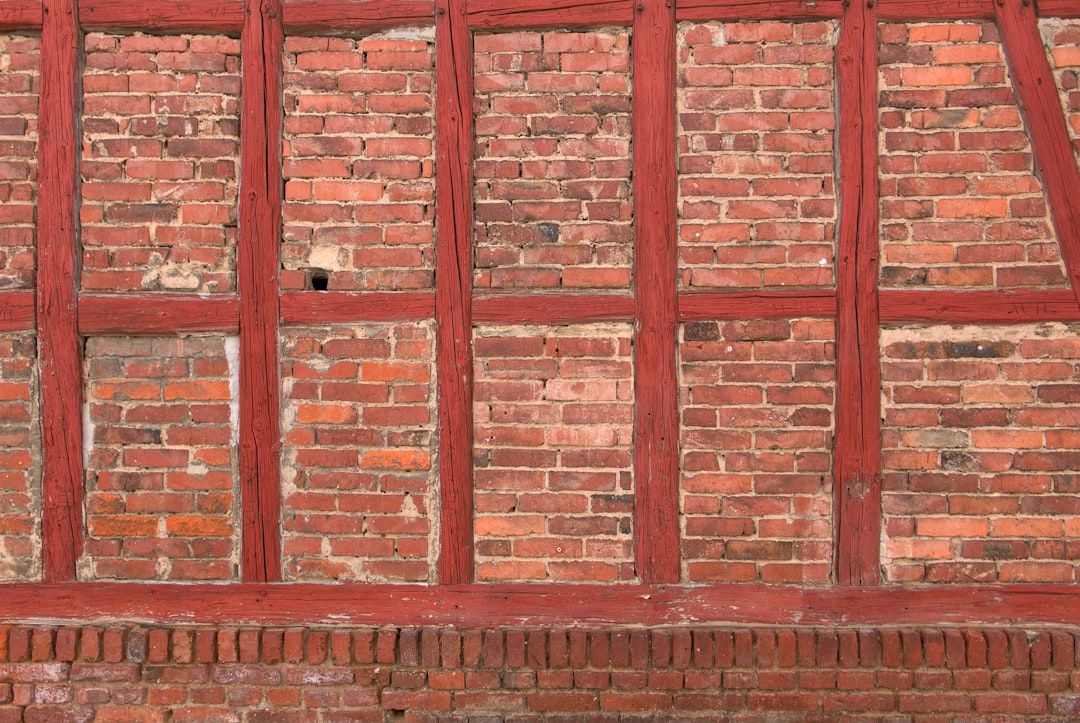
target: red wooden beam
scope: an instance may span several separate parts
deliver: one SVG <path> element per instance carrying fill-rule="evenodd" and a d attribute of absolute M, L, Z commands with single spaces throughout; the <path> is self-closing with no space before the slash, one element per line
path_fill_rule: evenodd
<path fill-rule="evenodd" d="M 0 32 L 13 32 L 42 29 L 43 21 L 43 6 L 41 0 L 0 0 Z"/>
<path fill-rule="evenodd" d="M 629 26 L 634 22 L 633 0 L 470 0 L 467 4 L 468 22 L 473 27 L 491 30 L 530 27 L 576 28 L 601 25 Z"/>
<path fill-rule="evenodd" d="M 1073 292 L 1080 301 L 1080 203 L 1080 176 L 1064 116 L 1057 86 L 1040 33 L 1035 9 L 1028 0 L 1000 0 L 995 6 L 1004 50 L 1020 105 L 1023 110 L 1030 136 L 1035 163 L 1039 169 L 1066 270 Z"/>
<path fill-rule="evenodd" d="M 634 299 L 628 295 L 608 294 L 596 295 L 574 294 L 540 294 L 490 293 L 474 298 L 472 311 L 474 323 L 515 324 L 575 324 L 616 321 L 632 321 L 634 317 Z"/>
<path fill-rule="evenodd" d="M 212 333 L 237 334 L 239 330 L 239 305 L 237 297 L 232 295 L 209 296 L 165 293 L 139 294 L 84 294 L 78 296 L 78 321 L 80 333 L 85 336 L 114 334 L 135 335 L 164 335 L 190 333 Z"/>
<path fill-rule="evenodd" d="M 33 291 L 23 290 L 25 291 L 13 291 L 0 293 L 0 332 L 18 332 L 35 330 L 35 297 Z"/>
<path fill-rule="evenodd" d="M 877 0 L 878 19 L 890 21 L 915 21 L 992 19 L 994 15 L 994 0 L 944 0 L 917 2 L 910 0 Z"/>
<path fill-rule="evenodd" d="M 240 411 L 239 458 L 241 481 L 242 571 L 245 582 L 269 582 L 281 580 L 279 459 L 280 433 L 278 330 L 279 307 L 278 282 L 282 182 L 281 169 L 281 84 L 283 37 L 280 0 L 247 0 L 248 11 L 241 42 L 243 86 L 241 132 L 240 234 L 237 279 L 240 307 Z"/>
<path fill-rule="evenodd" d="M 680 21 L 704 21 L 717 20 L 740 21 L 767 20 L 806 20 L 838 18 L 843 14 L 843 0 L 822 0 L 815 2 L 808 0 L 681 0 L 677 3 L 676 18 Z"/>
<path fill-rule="evenodd" d="M 79 0 L 79 11 L 81 27 L 88 30 L 128 30 L 182 32 L 186 31 L 203 32 L 238 33 L 244 26 L 244 6 L 242 0 L 148 0 L 137 2 L 130 0 Z"/>
<path fill-rule="evenodd" d="M 880 531 L 881 527 L 879 314 L 877 290 L 878 256 L 877 33 L 877 14 L 872 2 L 852 2 L 843 17 L 837 50 L 839 111 L 837 142 L 840 151 L 839 188 L 841 214 L 839 221 L 837 305 L 837 376 L 836 439 L 834 453 L 834 529 L 836 581 L 842 585 L 876 585 L 880 580 Z"/>
<path fill-rule="evenodd" d="M 997 324 L 1034 323 L 1051 321 L 1068 322 L 1080 322 L 1080 306 L 1070 290 L 935 291 L 882 290 L 880 294 L 880 316 L 882 324 Z"/>
<path fill-rule="evenodd" d="M 441 586 L 344 584 L 234 585 L 184 584 L 77 583 L 73 584 L 0 584 L 0 622 L 33 620 L 70 621 L 118 620 L 168 624 L 422 626 L 492 627 L 511 626 L 672 626 L 692 624 L 791 626 L 960 626 L 1073 625 L 1080 616 L 1080 588 L 1074 585 L 945 585 L 907 588 L 898 586 L 817 588 L 757 585 L 663 586 L 639 585 L 560 585 Z"/>
<path fill-rule="evenodd" d="M 433 0 L 293 0 L 284 4 L 284 20 L 285 32 L 289 34 L 312 34 L 352 30 L 367 31 L 396 26 L 413 25 L 429 25 L 434 22 L 435 4 Z"/>
<path fill-rule="evenodd" d="M 471 299 L 472 293 L 473 186 L 472 169 L 473 119 L 473 64 L 470 33 L 465 16 L 465 0 L 437 0 L 436 21 L 436 162 L 437 233 L 435 302 L 438 398 L 441 517 L 438 581 L 443 584 L 462 584 L 472 582 L 474 573 L 472 453 L 473 439 L 473 379 Z"/>
<path fill-rule="evenodd" d="M 1037 10 L 1040 17 L 1053 17 L 1073 19 L 1080 18 L 1080 2 L 1077 0 L 1039 0 L 1037 6 Z"/>
<path fill-rule="evenodd" d="M 634 35 L 633 95 L 635 244 L 634 273 L 635 295 L 635 429 L 634 433 L 635 509 L 634 530 L 638 576 L 645 583 L 675 582 L 680 579 L 679 516 L 679 429 L 677 399 L 677 286 L 675 77 L 676 68 L 674 3 L 663 0 L 643 0 L 636 5 Z"/>
<path fill-rule="evenodd" d="M 434 294 L 429 292 L 339 292 L 302 291 L 281 293 L 281 324 L 292 325 L 312 325 L 337 323 L 413 321 L 429 319 L 434 315 L 435 303 Z"/>
<path fill-rule="evenodd" d="M 678 295 L 678 318 L 680 322 L 718 320 L 814 317 L 835 318 L 837 305 L 835 291 L 719 292 L 683 292 Z"/>
<path fill-rule="evenodd" d="M 81 37 L 75 0 L 48 0 L 42 33 L 40 105 L 44 111 L 39 117 L 37 265 L 37 325 L 40 378 L 40 408 L 43 505 L 42 522 L 43 573 L 46 582 L 73 580 L 83 544 L 82 399 L 82 358 L 77 323 L 75 278 L 78 253 L 76 217 L 78 158 L 79 142 L 76 134 L 78 122 Z"/>

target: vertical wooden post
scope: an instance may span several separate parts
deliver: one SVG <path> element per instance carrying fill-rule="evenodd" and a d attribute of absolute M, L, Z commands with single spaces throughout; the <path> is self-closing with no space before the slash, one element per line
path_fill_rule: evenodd
<path fill-rule="evenodd" d="M 49 582 L 74 580 L 83 545 L 82 384 L 82 354 L 76 315 L 76 278 L 78 246 L 76 219 L 79 130 L 81 33 L 79 29 L 76 0 L 45 0 L 41 48 L 41 88 L 39 118 L 39 178 L 37 244 L 37 327 L 40 379 L 40 413 L 42 437 L 43 487 L 42 538 L 44 579 Z"/>
<path fill-rule="evenodd" d="M 237 253 L 237 284 L 240 303 L 240 408 L 239 459 L 241 480 L 242 570 L 244 582 L 269 582 L 281 580 L 279 456 L 280 449 L 278 328 L 279 308 L 278 284 L 280 224 L 282 200 L 281 151 L 282 115 L 281 86 L 283 35 L 281 0 L 246 0 L 246 17 L 242 35 L 242 91 L 239 245 Z"/>
<path fill-rule="evenodd" d="M 674 1 L 670 0 L 641 0 L 636 6 L 633 30 L 633 108 L 635 239 L 634 255 L 635 317 L 635 537 L 637 572 L 643 583 L 677 582 L 680 576 L 679 525 L 679 446 L 677 354 L 677 289 L 675 78 L 676 73 Z"/>
<path fill-rule="evenodd" d="M 1034 4 L 1026 0 L 996 0 L 994 7 L 1009 68 L 1030 136 L 1034 160 L 1044 187 L 1065 267 L 1073 292 L 1080 303 L 1080 204 L 1080 177 L 1058 90 L 1041 36 Z"/>
<path fill-rule="evenodd" d="M 881 462 L 878 269 L 879 244 L 878 219 L 877 75 L 878 71 L 877 13 L 872 0 L 851 0 L 842 19 L 838 53 L 839 126 L 837 140 L 840 156 L 840 209 L 837 281 L 837 369 L 834 513 L 835 562 L 837 582 L 842 585 L 871 585 L 880 583 Z"/>
<path fill-rule="evenodd" d="M 466 584 L 474 581 L 472 451 L 473 444 L 472 291 L 473 188 L 472 165 L 473 141 L 473 59 L 464 0 L 438 0 L 436 6 L 436 165 L 437 224 L 435 316 L 436 320 L 441 516 L 438 579 L 441 584 Z"/>

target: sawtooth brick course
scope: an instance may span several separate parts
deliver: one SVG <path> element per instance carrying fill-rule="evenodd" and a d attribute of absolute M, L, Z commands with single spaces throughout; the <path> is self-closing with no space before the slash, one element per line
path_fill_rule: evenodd
<path fill-rule="evenodd" d="M 41 490 L 40 485 L 40 433 L 37 423 L 37 399 L 36 338 L 29 334 L 0 334 L 0 581 L 33 580 L 39 578 L 41 565 L 40 533 Z"/>
<path fill-rule="evenodd" d="M 289 580 L 359 580 L 371 582 L 432 582 L 437 537 L 435 423 L 434 325 L 429 322 L 354 326 L 286 328 L 282 333 L 284 407 L 283 516 L 285 575 Z"/>
<path fill-rule="evenodd" d="M 834 323 L 827 320 L 763 320 L 751 322 L 697 322 L 682 324 L 680 342 L 681 491 L 683 579 L 690 582 L 825 583 L 831 578 L 832 447 L 834 387 Z"/>
<path fill-rule="evenodd" d="M 633 373 L 630 326 L 593 324 L 564 327 L 480 327 L 475 332 L 475 437 L 474 441 L 477 577 L 481 581 L 615 582 L 634 579 L 632 540 L 633 494 L 631 443 L 633 426 Z"/>
<path fill-rule="evenodd" d="M 474 37 L 475 89 L 475 286 L 496 288 L 626 288 L 630 285 L 632 254 L 631 136 L 631 40 L 629 31 L 600 29 L 588 32 L 531 32 L 478 34 Z"/>
<path fill-rule="evenodd" d="M 82 84 L 83 136 L 81 204 L 82 288 L 88 291 L 154 290 L 200 292 L 234 292 L 239 154 L 239 40 L 223 36 L 187 35 L 158 36 L 93 33 L 85 35 L 85 70 Z"/>
<path fill-rule="evenodd" d="M 281 286 L 286 289 L 311 288 L 311 273 L 326 272 L 329 290 L 404 290 L 432 288 L 434 256 L 434 102 L 433 35 L 428 30 L 399 30 L 360 38 L 288 37 L 285 46 L 285 194 Z"/>
<path fill-rule="evenodd" d="M 834 140 L 835 123 L 834 48 L 837 26 L 831 22 L 800 23 L 770 22 L 737 24 L 716 22 L 678 24 L 678 46 L 679 288 L 827 287 L 834 284 L 835 235 Z"/>
<path fill-rule="evenodd" d="M 986 582 L 1033 583 L 1076 582 L 1080 544 L 1078 481 L 1080 477 L 1080 416 L 1074 403 L 1080 399 L 1080 345 L 1066 325 L 1056 323 L 1007 327 L 905 327 L 885 330 L 882 334 L 884 515 L 883 560 L 889 582 Z"/>
<path fill-rule="evenodd" d="M 0 34 L 0 289 L 32 287 L 35 264 L 35 219 L 37 188 L 37 134 L 39 106 L 40 39 L 36 37 Z"/>
<path fill-rule="evenodd" d="M 994 288 L 1063 286 L 1067 283 L 1041 182 L 1034 173 L 1031 147 L 1004 59 L 998 32 L 993 23 L 882 24 L 880 25 L 880 165 L 882 241 L 881 282 L 884 287 Z"/>
<path fill-rule="evenodd" d="M 229 341 L 223 337 L 97 337 L 87 340 L 85 357 L 87 459 L 86 484 L 86 545 L 80 565 L 81 580 L 225 581 L 238 579 L 239 538 L 235 399 L 238 393 L 229 356 Z"/>

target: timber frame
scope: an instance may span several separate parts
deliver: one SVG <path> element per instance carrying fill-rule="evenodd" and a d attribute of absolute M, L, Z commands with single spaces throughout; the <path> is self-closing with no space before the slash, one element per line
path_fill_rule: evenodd
<path fill-rule="evenodd" d="M 662 625 L 701 623 L 837 625 L 991 624 L 1067 624 L 1080 619 L 1080 587 L 1059 585 L 882 586 L 880 570 L 881 485 L 878 335 L 881 324 L 1079 322 L 1080 310 L 1080 178 L 1051 70 L 1037 27 L 1039 17 L 1080 18 L 1080 0 L 906 0 L 294 0 L 0 0 L 0 32 L 42 33 L 37 289 L 0 293 L 0 331 L 37 333 L 39 348 L 43 474 L 43 582 L 0 585 L 0 620 L 135 620 L 201 623 L 416 625 Z M 676 284 L 675 34 L 677 21 L 839 19 L 837 62 L 840 214 L 836 290 L 776 292 L 677 292 Z M 475 293 L 472 287 L 472 31 L 533 27 L 579 28 L 598 25 L 633 27 L 635 97 L 650 97 L 634 113 L 635 278 L 639 280 L 634 294 L 555 295 Z M 636 335 L 635 520 L 638 585 L 501 585 L 473 584 L 471 328 L 484 323 L 566 324 L 597 321 L 634 322 Z M 996 20 L 1040 169 L 1072 291 L 879 291 L 877 163 L 877 44 L 879 20 Z M 242 44 L 241 170 L 237 294 L 219 296 L 80 293 L 76 287 L 80 57 L 83 30 L 239 33 Z M 437 585 L 280 584 L 278 338 L 279 325 L 436 319 L 442 525 Z M 837 381 L 834 506 L 835 556 L 832 586 L 679 585 L 678 494 L 677 327 L 683 321 L 797 317 L 835 318 L 837 329 Z M 406 25 L 436 26 L 437 267 L 434 293 L 279 293 L 277 280 L 281 208 L 281 73 L 284 34 L 364 32 Z M 82 543 L 82 335 L 156 335 L 192 332 L 239 334 L 241 342 L 241 582 L 222 585 L 95 583 L 73 581 Z"/>

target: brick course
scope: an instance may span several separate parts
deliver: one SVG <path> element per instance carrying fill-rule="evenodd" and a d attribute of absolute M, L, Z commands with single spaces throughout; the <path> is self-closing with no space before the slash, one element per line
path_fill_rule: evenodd
<path fill-rule="evenodd" d="M 224 292 L 235 291 L 235 257 L 239 160 L 239 41 L 225 36 L 178 35 L 174 36 L 120 35 L 89 33 L 85 36 L 86 66 L 83 82 L 83 159 L 81 165 L 82 289 L 92 291 L 164 290 L 169 291 Z"/>
<path fill-rule="evenodd" d="M 285 194 L 281 286 L 287 289 L 311 288 L 311 273 L 326 272 L 329 290 L 375 290 L 430 289 L 433 285 L 434 152 L 433 37 L 428 30 L 404 30 L 362 38 L 288 37 L 285 46 L 285 134 L 284 157 Z"/>
<path fill-rule="evenodd" d="M 474 168 L 476 183 L 475 286 L 498 288 L 627 288 L 630 283 L 632 252 L 630 34 L 622 30 L 598 30 L 590 32 L 534 32 L 478 34 L 474 37 L 476 154 Z"/>
<path fill-rule="evenodd" d="M 634 579 L 632 542 L 633 486 L 632 469 L 633 375 L 629 324 L 556 327 L 481 327 L 475 332 L 475 424 L 474 461 L 478 581 L 530 580 L 611 582 Z"/>
<path fill-rule="evenodd" d="M 436 500 L 434 332 L 432 323 L 383 325 L 287 328 L 282 334 L 284 407 L 282 477 L 285 572 L 287 579 L 432 582 L 437 531 Z"/>
<path fill-rule="evenodd" d="M 680 23 L 678 28 L 679 284 L 681 288 L 827 287 L 834 284 L 834 230 L 836 210 L 833 170 L 835 115 L 833 58 L 836 23 Z"/>
<path fill-rule="evenodd" d="M 0 34 L 0 156 L 0 289 L 32 287 L 35 264 L 35 217 L 37 190 L 37 134 L 39 94 L 40 38 Z"/>
<path fill-rule="evenodd" d="M 84 579 L 153 580 L 234 580 L 238 578 L 239 539 L 237 463 L 235 455 L 234 364 L 228 358 L 228 341 L 222 337 L 138 338 L 97 337 L 87 341 L 86 356 L 87 433 L 86 508 L 86 546 L 79 576 Z"/>
<path fill-rule="evenodd" d="M 1077 580 L 1080 530 L 1076 517 L 1080 507 L 1075 493 L 1080 466 L 1080 417 L 1071 403 L 1080 397 L 1077 373 L 1080 345 L 1061 323 L 1004 327 L 942 327 L 886 329 L 882 336 L 884 391 L 883 461 L 885 493 L 883 498 L 885 571 L 888 579 L 898 582 L 1073 582 Z"/>
<path fill-rule="evenodd" d="M 882 258 L 880 279 L 884 287 L 998 288 L 1066 285 L 1064 270 L 1041 184 L 1034 173 L 1031 147 L 1006 67 L 998 33 L 994 23 L 886 24 L 880 27 L 880 105 Z"/>

